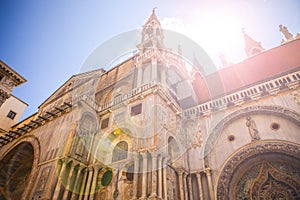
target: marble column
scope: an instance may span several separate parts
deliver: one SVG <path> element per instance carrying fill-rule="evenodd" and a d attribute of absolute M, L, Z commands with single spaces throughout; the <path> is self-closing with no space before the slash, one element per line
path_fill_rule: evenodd
<path fill-rule="evenodd" d="M 137 152 L 134 156 L 134 170 L 133 185 L 133 199 L 137 199 L 138 189 L 138 183 L 139 167 L 139 155 Z"/>
<path fill-rule="evenodd" d="M 162 165 L 163 169 L 163 183 L 164 195 L 164 199 L 167 200 L 168 196 L 168 192 L 167 177 L 167 171 L 168 161 L 168 157 L 165 157 L 163 160 L 163 167 Z"/>
<path fill-rule="evenodd" d="M 79 166 L 76 174 L 76 177 L 74 181 L 73 185 L 71 189 L 72 189 L 71 200 L 75 200 L 76 199 L 76 195 L 79 193 L 80 189 L 79 185 L 80 181 L 80 176 L 82 168 L 83 167 Z"/>
<path fill-rule="evenodd" d="M 158 158 L 158 184 L 159 182 L 158 189 L 158 196 L 161 200 L 163 196 L 162 191 L 163 184 L 162 169 L 162 157 L 161 154 Z"/>
<path fill-rule="evenodd" d="M 146 199 L 147 195 L 147 170 L 148 172 L 147 167 L 147 161 L 148 155 L 147 157 L 147 152 L 143 152 L 142 155 L 143 167 L 142 174 L 143 172 L 142 181 L 142 194 L 141 199 Z"/>
<path fill-rule="evenodd" d="M 53 199 L 58 199 L 59 197 L 60 192 L 62 185 L 62 181 L 63 181 L 62 179 L 66 169 L 67 164 L 66 161 L 62 160 L 62 166 L 57 178 L 58 178 L 57 182 L 53 196 Z"/>
<path fill-rule="evenodd" d="M 186 200 L 188 200 L 188 195 L 187 180 L 187 174 L 185 173 L 183 174 L 183 178 L 184 192 L 184 196 Z"/>
<path fill-rule="evenodd" d="M 213 199 L 214 199 L 214 194 L 212 181 L 211 174 L 211 170 L 209 169 L 205 169 L 205 172 L 207 177 L 209 190 L 210 198 Z"/>
<path fill-rule="evenodd" d="M 189 190 L 188 190 L 189 192 L 189 196 L 190 200 L 193 200 L 193 194 L 192 181 L 192 177 L 191 173 L 188 177 L 188 186 Z"/>
<path fill-rule="evenodd" d="M 203 194 L 202 187 L 201 176 L 201 172 L 200 172 L 196 174 L 197 178 L 198 187 L 199 195 L 199 199 L 202 200 L 203 200 Z"/>
<path fill-rule="evenodd" d="M 178 173 L 179 186 L 180 200 L 184 200 L 184 193 L 183 178 L 183 170 L 179 170 Z"/>
<path fill-rule="evenodd" d="M 152 179 L 151 195 L 151 197 L 155 198 L 157 195 L 157 156 L 158 158 L 157 152 L 152 152 Z"/>
<path fill-rule="evenodd" d="M 70 169 L 68 173 L 69 174 L 65 174 L 66 177 L 65 178 L 66 182 L 65 180 L 65 189 L 63 195 L 63 199 L 67 199 L 69 193 L 70 187 L 70 185 L 71 181 L 74 168 L 72 164 L 70 165 Z"/>
<path fill-rule="evenodd" d="M 89 198 L 89 196 L 91 192 L 90 193 L 91 185 L 94 173 L 94 169 L 92 167 L 90 168 L 89 169 L 88 178 L 86 188 L 84 194 L 85 192 L 84 196 L 84 200 L 88 200 Z"/>

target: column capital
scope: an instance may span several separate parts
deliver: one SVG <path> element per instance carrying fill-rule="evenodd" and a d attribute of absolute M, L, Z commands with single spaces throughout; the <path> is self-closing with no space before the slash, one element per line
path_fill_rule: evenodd
<path fill-rule="evenodd" d="M 210 168 L 206 168 L 204 171 L 207 176 L 210 176 L 211 174 L 211 169 Z"/>

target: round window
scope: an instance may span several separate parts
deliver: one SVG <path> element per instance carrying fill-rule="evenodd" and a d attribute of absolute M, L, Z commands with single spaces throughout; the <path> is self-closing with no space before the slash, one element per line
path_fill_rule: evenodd
<path fill-rule="evenodd" d="M 275 122 L 276 123 L 272 123 L 271 125 L 271 129 L 273 130 L 277 130 L 281 127 L 280 126 L 279 124 Z"/>
<path fill-rule="evenodd" d="M 227 140 L 231 142 L 235 140 L 235 136 L 233 135 L 229 135 L 227 139 L 229 139 Z"/>

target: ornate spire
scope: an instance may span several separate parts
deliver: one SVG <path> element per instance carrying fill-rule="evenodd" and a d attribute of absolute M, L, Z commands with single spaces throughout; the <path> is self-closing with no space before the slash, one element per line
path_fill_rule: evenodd
<path fill-rule="evenodd" d="M 164 47 L 163 40 L 163 32 L 161 26 L 161 25 L 155 13 L 155 8 L 153 8 L 152 13 L 148 20 L 147 21 L 144 25 L 142 31 L 142 38 L 141 42 L 138 46 L 138 47 L 141 51 L 145 51 L 145 50 L 150 48 L 153 49 L 162 48 Z"/>
<path fill-rule="evenodd" d="M 262 46 L 260 42 L 258 42 L 253 39 L 248 35 L 245 32 L 243 28 L 242 32 L 243 31 L 245 42 L 245 51 L 248 57 L 250 57 L 258 54 L 264 51 L 265 50 Z"/>

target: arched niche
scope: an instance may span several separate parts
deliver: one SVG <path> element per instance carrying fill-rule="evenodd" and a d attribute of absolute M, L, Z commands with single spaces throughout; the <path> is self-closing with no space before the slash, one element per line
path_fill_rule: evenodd
<path fill-rule="evenodd" d="M 217 199 L 300 199 L 300 146 L 292 143 L 286 143 L 282 141 L 264 141 L 248 145 L 235 153 L 224 164 L 218 177 L 216 191 L 217 195 Z"/>

